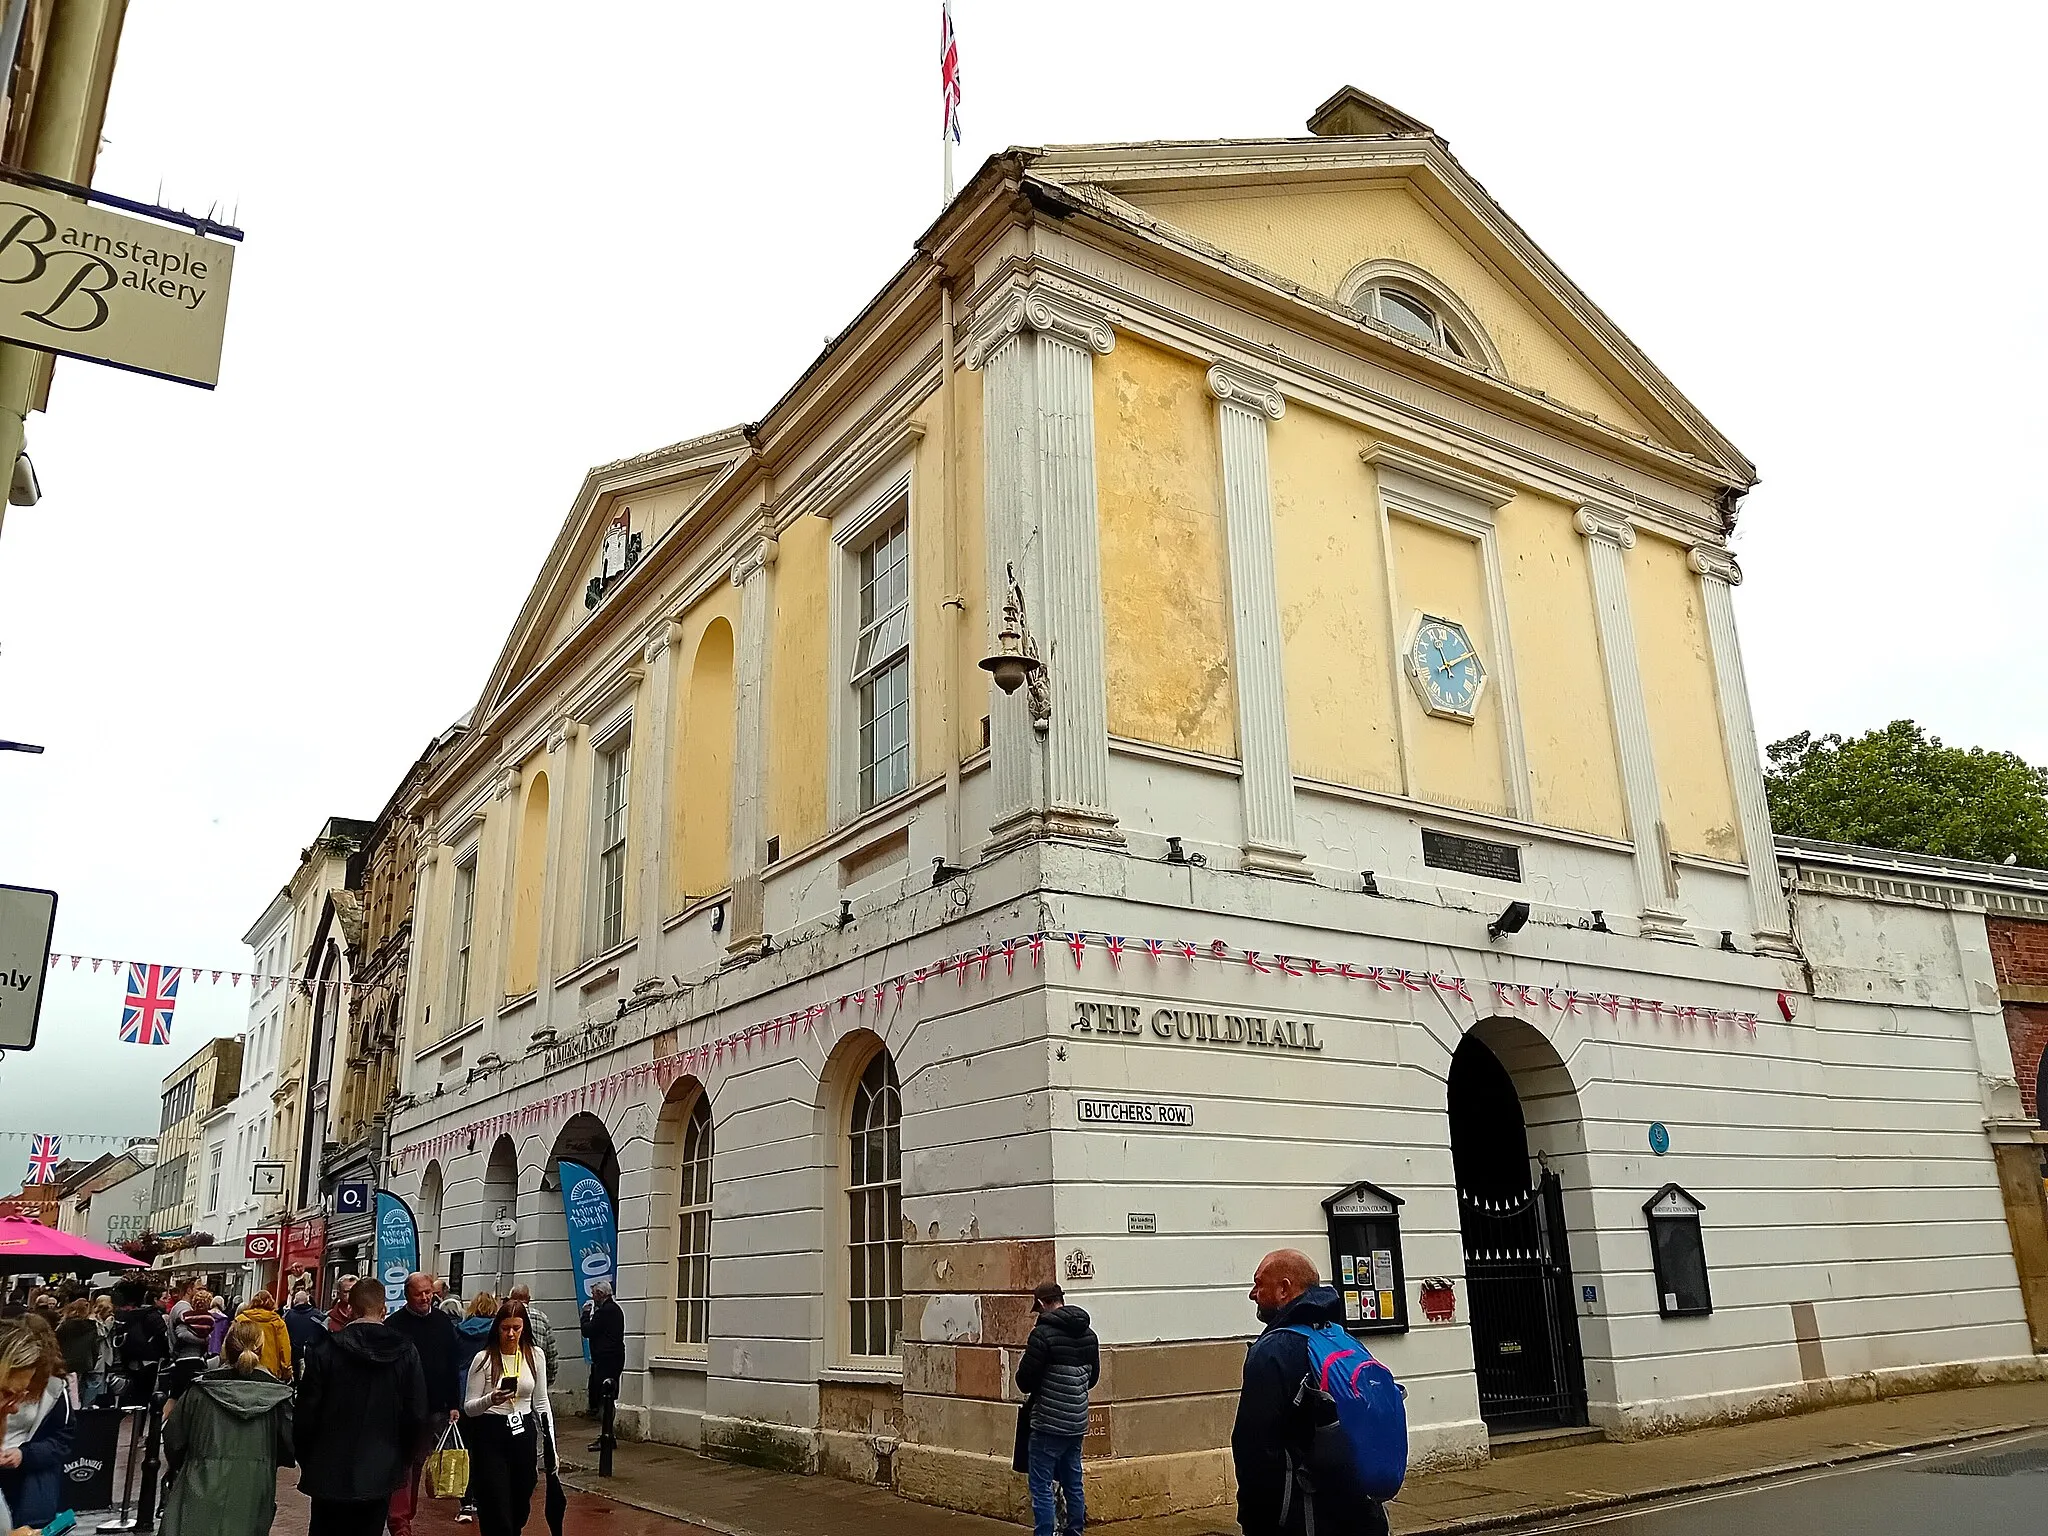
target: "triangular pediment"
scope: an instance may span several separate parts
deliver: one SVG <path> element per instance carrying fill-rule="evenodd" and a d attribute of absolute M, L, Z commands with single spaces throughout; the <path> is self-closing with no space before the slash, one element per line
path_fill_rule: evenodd
<path fill-rule="evenodd" d="M 640 566 L 750 453 L 744 431 L 737 428 L 590 470 L 534 583 L 470 719 L 477 726 L 490 721 L 501 704 L 595 617 Z"/>
<path fill-rule="evenodd" d="M 1746 485 L 1754 467 L 1474 181 L 1425 126 L 1359 92 L 1341 92 L 1316 115 L 1328 137 L 1061 147 L 1032 154 L 1027 175 L 1126 230 L 1256 277 L 1319 307 L 1352 315 L 1362 286 L 1381 281 L 1442 297 L 1446 318 L 1482 333 L 1466 362 L 1540 404 L 1553 405 L 1712 466 Z M 1355 320 L 1369 334 L 1413 348 L 1412 340 L 1364 313 Z M 1331 135 L 1334 125 L 1361 131 Z"/>

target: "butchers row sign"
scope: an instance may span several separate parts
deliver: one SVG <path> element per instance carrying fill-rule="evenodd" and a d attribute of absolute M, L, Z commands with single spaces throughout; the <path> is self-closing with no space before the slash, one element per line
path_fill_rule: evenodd
<path fill-rule="evenodd" d="M 1180 1008 L 1076 1001 L 1069 1030 L 1123 1041 L 1207 1045 L 1313 1053 L 1322 1052 L 1325 1042 L 1318 1038 L 1316 1021 L 1258 1015 L 1211 1012 Z"/>

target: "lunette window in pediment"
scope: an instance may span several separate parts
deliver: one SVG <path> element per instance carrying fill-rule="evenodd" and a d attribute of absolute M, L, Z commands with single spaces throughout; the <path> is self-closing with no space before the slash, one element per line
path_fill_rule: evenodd
<path fill-rule="evenodd" d="M 1344 305 L 1365 320 L 1496 375 L 1502 372 L 1499 353 L 1468 307 L 1446 285 L 1422 269 L 1397 260 L 1383 258 L 1361 264 L 1345 277 L 1338 296 Z"/>

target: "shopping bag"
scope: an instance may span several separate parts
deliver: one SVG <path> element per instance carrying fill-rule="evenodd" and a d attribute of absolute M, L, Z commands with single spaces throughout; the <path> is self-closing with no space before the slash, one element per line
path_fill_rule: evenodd
<path fill-rule="evenodd" d="M 461 1498 L 467 1490 L 469 1479 L 469 1454 L 460 1437 L 458 1426 L 451 1422 L 424 1464 L 423 1481 L 430 1498 Z"/>

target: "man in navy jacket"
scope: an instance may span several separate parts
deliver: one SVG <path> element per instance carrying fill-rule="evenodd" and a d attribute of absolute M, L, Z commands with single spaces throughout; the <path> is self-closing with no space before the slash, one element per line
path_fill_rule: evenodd
<path fill-rule="evenodd" d="M 1295 1249 L 1270 1252 L 1256 1270 L 1250 1295 L 1265 1329 L 1248 1350 L 1231 1448 L 1237 1477 L 1239 1523 L 1244 1536 L 1296 1536 L 1312 1530 L 1318 1536 L 1386 1536 L 1388 1526 L 1381 1505 L 1362 1494 L 1316 1490 L 1304 1473 L 1315 1426 L 1308 1406 L 1298 1392 L 1310 1369 L 1309 1341 L 1292 1327 L 1345 1322 L 1342 1299 L 1334 1289 L 1321 1284 L 1314 1261 Z"/>

